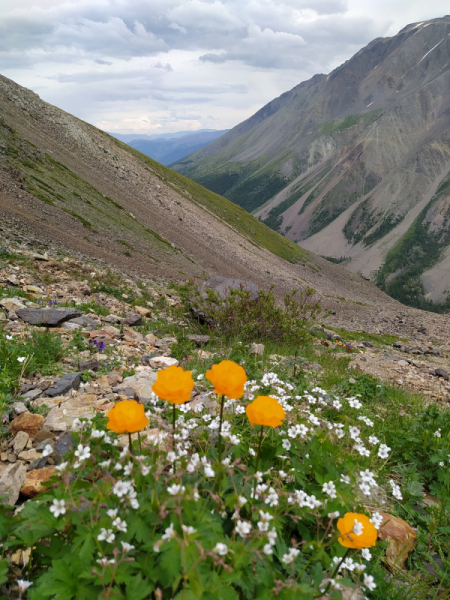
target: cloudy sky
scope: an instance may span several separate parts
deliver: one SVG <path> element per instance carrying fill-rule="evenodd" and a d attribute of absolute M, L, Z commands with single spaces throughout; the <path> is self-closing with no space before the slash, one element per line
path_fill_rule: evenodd
<path fill-rule="evenodd" d="M 316 73 L 328 73 L 376 37 L 394 35 L 407 24 L 450 14 L 449 0 L 34 0 L 0 0 L 0 73 L 37 93 L 45 100 L 107 131 L 126 133 L 159 133 L 206 128 L 221 129 L 230 128 L 250 116 L 266 103 Z"/>

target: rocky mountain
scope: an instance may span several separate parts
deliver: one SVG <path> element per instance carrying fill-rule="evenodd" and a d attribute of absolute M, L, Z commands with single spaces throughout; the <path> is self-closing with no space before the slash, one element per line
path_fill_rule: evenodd
<path fill-rule="evenodd" d="M 275 99 L 251 117 L 208 146 L 177 163 L 173 168 L 243 207 L 302 246 L 371 278 L 392 296 L 408 304 L 436 310 L 450 308 L 450 15 L 430 21 L 408 25 L 393 37 L 376 39 L 328 75 L 319 74 Z"/>
<path fill-rule="evenodd" d="M 334 312 L 327 320 L 330 326 L 345 326 L 349 329 L 378 333 L 388 326 L 396 330 L 416 330 L 426 324 L 427 332 L 450 332 L 450 317 L 433 315 L 405 307 L 389 297 L 372 283 L 300 247 L 271 229 L 237 205 L 162 165 L 100 130 L 39 99 L 36 94 L 0 76 L 0 246 L 12 241 L 25 249 L 66 254 L 78 260 L 88 259 L 125 273 L 130 277 L 149 277 L 162 282 L 192 278 L 198 282 L 214 275 L 249 280 L 266 289 L 273 285 L 278 298 L 294 288 L 313 287 L 323 307 Z"/>
<path fill-rule="evenodd" d="M 204 147 L 228 131 L 229 130 L 216 130 L 210 131 L 191 132 L 187 134 L 167 139 L 163 135 L 154 140 L 141 139 L 132 139 L 126 142 L 127 144 L 164 165 L 169 165 Z"/>

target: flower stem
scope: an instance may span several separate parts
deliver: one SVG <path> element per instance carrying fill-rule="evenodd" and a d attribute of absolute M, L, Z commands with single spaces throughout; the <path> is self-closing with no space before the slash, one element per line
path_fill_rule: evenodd
<path fill-rule="evenodd" d="M 218 438 L 218 459 L 219 463 L 221 463 L 222 455 L 222 436 L 221 434 L 223 418 L 224 399 L 224 395 L 221 396 L 220 405 L 219 427 Z"/>
<path fill-rule="evenodd" d="M 141 456 L 142 454 L 142 445 L 140 433 L 139 431 L 138 434 L 139 445 Z"/>
<path fill-rule="evenodd" d="M 336 566 L 334 571 L 330 578 L 330 580 L 325 590 L 326 591 L 320 592 L 320 596 L 320 597 L 324 596 L 326 596 L 332 584 L 331 580 L 335 580 L 334 579 L 341 565 L 347 557 L 351 549 L 352 548 L 348 548 L 344 555 Z M 315 597 L 319 597 L 319 596 L 313 596 Z"/>
<path fill-rule="evenodd" d="M 132 441 L 131 434 L 132 433 L 128 432 L 129 444 L 129 448 L 131 454 L 132 451 Z"/>
<path fill-rule="evenodd" d="M 256 495 L 256 491 L 257 481 L 256 473 L 258 472 L 258 468 L 260 456 L 263 434 L 263 427 L 265 426 L 261 426 L 260 434 L 259 439 L 255 464 L 255 478 L 254 491 L 253 495 L 255 499 Z"/>
<path fill-rule="evenodd" d="M 176 425 L 176 406 L 177 405 L 173 404 L 173 413 L 172 417 L 173 433 L 173 450 L 175 453 L 176 445 L 175 437 Z M 176 461 L 174 461 L 174 474 L 176 471 Z"/>

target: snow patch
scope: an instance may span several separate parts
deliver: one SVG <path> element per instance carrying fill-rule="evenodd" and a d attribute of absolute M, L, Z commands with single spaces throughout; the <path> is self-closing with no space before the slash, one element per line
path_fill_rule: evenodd
<path fill-rule="evenodd" d="M 417 64 L 420 64 L 425 57 L 429 54 L 438 46 L 446 39 L 444 38 L 439 42 L 429 51 L 423 56 Z"/>

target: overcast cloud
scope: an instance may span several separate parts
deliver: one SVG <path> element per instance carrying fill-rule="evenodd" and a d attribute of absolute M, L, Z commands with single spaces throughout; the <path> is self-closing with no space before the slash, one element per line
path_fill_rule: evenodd
<path fill-rule="evenodd" d="M 269 101 L 317 73 L 328 73 L 376 37 L 394 35 L 407 24 L 443 16 L 450 11 L 448 0 L 304 0 L 16 0 L 0 0 L 0 73 L 37 93 L 45 100 L 105 130 L 124 133 L 157 133 L 206 128 L 222 129 L 231 127 L 247 118 Z"/>

